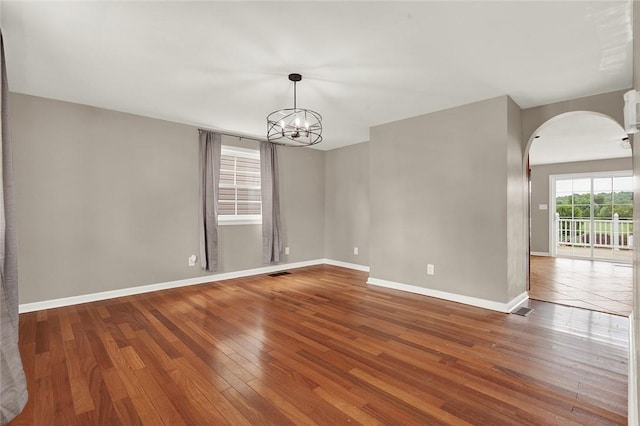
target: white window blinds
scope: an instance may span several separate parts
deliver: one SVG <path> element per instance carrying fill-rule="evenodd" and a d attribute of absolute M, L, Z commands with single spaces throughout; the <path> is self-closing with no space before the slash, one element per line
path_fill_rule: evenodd
<path fill-rule="evenodd" d="M 261 223 L 261 192 L 260 159 L 259 151 L 226 146 L 222 146 L 220 172 L 218 211 L 219 223 Z"/>

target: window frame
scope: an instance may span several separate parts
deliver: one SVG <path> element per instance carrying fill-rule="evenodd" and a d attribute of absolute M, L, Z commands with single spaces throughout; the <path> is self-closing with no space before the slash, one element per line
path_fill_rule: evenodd
<path fill-rule="evenodd" d="M 224 215 L 218 214 L 218 225 L 251 225 L 255 224 L 262 225 L 262 213 L 261 214 L 247 215 Z M 256 149 L 251 149 L 238 147 L 227 145 L 222 145 L 221 150 L 221 156 L 225 155 L 230 156 L 254 159 L 260 160 L 260 151 Z M 262 211 L 262 196 L 260 196 L 260 210 Z M 262 184 L 260 175 L 260 189 Z M 222 188 L 221 187 L 219 182 L 218 189 Z M 236 184 L 233 188 L 237 188 Z"/>

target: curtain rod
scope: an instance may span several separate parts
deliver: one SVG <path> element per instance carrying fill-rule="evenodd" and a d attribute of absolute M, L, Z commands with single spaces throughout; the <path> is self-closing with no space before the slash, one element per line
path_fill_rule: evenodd
<path fill-rule="evenodd" d="M 236 137 L 242 140 L 242 139 L 246 139 L 261 142 L 267 142 L 267 140 L 263 139 L 259 139 L 254 137 L 246 136 L 238 134 L 229 133 L 210 129 L 198 128 L 199 133 L 200 132 L 212 132 L 227 136 L 234 137 Z"/>

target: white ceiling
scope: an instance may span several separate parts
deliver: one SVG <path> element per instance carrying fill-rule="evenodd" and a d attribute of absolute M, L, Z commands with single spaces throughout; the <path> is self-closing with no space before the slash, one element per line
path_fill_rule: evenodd
<path fill-rule="evenodd" d="M 150 2 L 128 1 L 43 2 L 3 0 L 0 12 L 5 41 L 10 90 L 23 93 L 112 109 L 263 138 L 266 131 L 266 115 L 274 110 L 292 106 L 292 84 L 286 79 L 290 72 L 300 72 L 304 80 L 298 84 L 298 105 L 320 111 L 324 120 L 324 142 L 316 147 L 324 150 L 368 140 L 371 126 L 506 94 L 523 108 L 631 87 L 631 1 L 564 1 L 320 2 Z"/>

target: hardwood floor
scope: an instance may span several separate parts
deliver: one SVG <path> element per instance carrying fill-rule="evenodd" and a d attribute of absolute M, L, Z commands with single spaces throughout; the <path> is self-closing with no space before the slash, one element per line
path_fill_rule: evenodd
<path fill-rule="evenodd" d="M 631 264 L 622 264 L 610 262 L 540 256 L 531 256 L 530 290 L 528 295 L 533 299 L 571 306 L 628 317 L 632 310 L 632 301 L 633 269 Z"/>
<path fill-rule="evenodd" d="M 576 329 L 572 309 L 531 300 L 535 311 L 527 317 L 499 313 L 408 293 L 367 286 L 365 273 L 324 265 L 294 270 L 291 275 L 250 277 L 25 314 L 20 317 L 20 342 L 31 398 L 23 413 L 10 425 L 136 425 L 200 425 L 397 424 L 408 425 L 467 424 L 490 425 L 535 424 L 627 424 L 627 325 L 623 317 L 592 318 L 593 327 Z"/>

